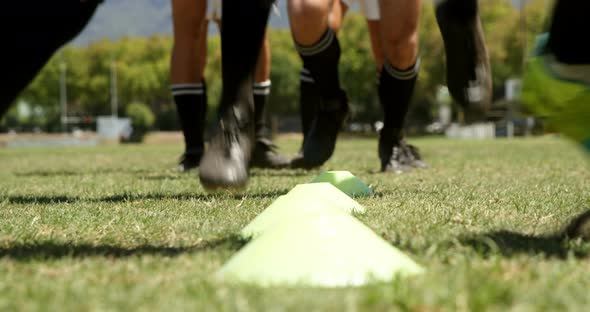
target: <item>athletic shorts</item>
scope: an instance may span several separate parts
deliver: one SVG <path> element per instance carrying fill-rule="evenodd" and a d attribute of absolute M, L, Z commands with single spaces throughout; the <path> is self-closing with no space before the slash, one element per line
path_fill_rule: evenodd
<path fill-rule="evenodd" d="M 212 21 L 217 20 L 221 20 L 222 14 L 222 0 L 208 0 L 207 3 L 207 13 L 206 17 L 207 19 Z"/>
<path fill-rule="evenodd" d="M 7 48 L 2 51 L 4 56 L 0 61 L 0 67 L 4 76 L 9 78 L 3 82 L 0 94 L 0 119 L 20 92 L 28 85 L 56 51 L 62 46 L 79 34 L 94 14 L 96 9 L 102 0 L 61 0 L 57 1 L 36 1 L 33 8 L 30 1 L 14 1 L 3 11 L 0 21 L 0 37 Z M 27 21 L 20 23 L 15 27 L 14 21 Z"/>
<path fill-rule="evenodd" d="M 340 0 L 350 8 L 352 8 L 356 2 L 358 6 L 361 13 L 365 16 L 367 20 L 380 20 L 380 15 L 379 0 Z"/>

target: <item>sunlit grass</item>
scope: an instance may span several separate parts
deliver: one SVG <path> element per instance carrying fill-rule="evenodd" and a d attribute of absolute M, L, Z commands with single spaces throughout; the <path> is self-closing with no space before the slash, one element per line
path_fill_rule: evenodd
<path fill-rule="evenodd" d="M 440 139 L 413 139 L 432 168 L 403 175 L 379 174 L 376 139 L 341 139 L 333 159 L 322 169 L 349 170 L 376 189 L 375 197 L 359 199 L 368 212 L 359 218 L 377 233 L 409 255 L 427 269 L 427 273 L 414 279 L 355 289 L 326 290 L 294 289 L 261 289 L 220 284 L 211 275 L 242 246 L 233 236 L 276 198 L 298 184 L 310 180 L 321 171 L 280 170 L 253 170 L 249 189 L 242 194 L 222 193 L 210 195 L 204 192 L 195 174 L 179 174 L 174 169 L 181 145 L 144 145 L 89 147 L 58 149 L 0 149 L 0 310 L 252 310 L 331 310 L 506 310 L 589 310 L 590 245 L 575 241 L 565 242 L 554 236 L 571 217 L 590 206 L 590 170 L 584 155 L 568 142 L 552 138 L 485 141 L 452 141 Z M 277 140 L 283 151 L 294 155 L 299 143 L 297 138 L 287 137 Z"/>

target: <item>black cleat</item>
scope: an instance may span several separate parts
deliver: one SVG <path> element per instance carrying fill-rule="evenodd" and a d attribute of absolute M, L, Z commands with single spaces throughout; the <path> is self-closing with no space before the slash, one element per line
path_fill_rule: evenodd
<path fill-rule="evenodd" d="M 181 156 L 180 161 L 177 168 L 181 172 L 188 172 L 194 169 L 199 167 L 199 164 L 203 155 L 203 150 L 199 150 L 201 151 L 194 151 L 196 152 L 188 151 L 186 152 Z"/>
<path fill-rule="evenodd" d="M 246 110 L 237 106 L 232 106 L 226 110 L 219 121 L 214 134 L 211 139 L 207 150 L 204 154 L 199 166 L 200 170 L 199 174 L 200 180 L 206 190 L 214 190 L 220 188 L 241 188 L 245 186 L 248 180 L 248 172 L 250 159 L 254 145 L 254 125 L 251 121 L 252 112 Z"/>
<path fill-rule="evenodd" d="M 427 168 L 426 164 L 422 159 L 421 155 L 416 147 L 407 143 L 403 138 L 403 133 L 401 129 L 382 129 L 380 135 L 378 149 L 379 157 L 381 161 L 381 172 L 391 172 L 399 174 L 406 172 L 414 168 Z"/>
<path fill-rule="evenodd" d="M 277 152 L 277 146 L 267 139 L 263 138 L 256 139 L 256 143 L 250 164 L 251 167 L 263 168 L 278 169 L 285 168 L 289 167 L 290 163 L 289 159 Z"/>
<path fill-rule="evenodd" d="M 349 109 L 346 97 L 343 91 L 341 97 L 336 99 L 327 100 L 323 99 L 310 128 L 309 132 L 305 137 L 305 142 L 303 146 L 303 158 L 297 157 L 291 163 L 292 168 L 302 168 L 309 169 L 321 166 L 332 156 L 335 146 L 338 134 L 348 114 Z"/>
<path fill-rule="evenodd" d="M 492 83 L 489 57 L 479 16 L 477 0 L 446 0 L 440 2 L 436 8 L 436 17 L 443 39 L 445 48 L 447 65 L 447 84 L 452 97 L 463 107 L 467 121 L 482 120 L 490 106 L 492 98 Z"/>
<path fill-rule="evenodd" d="M 406 172 L 412 169 L 406 148 L 402 145 L 401 141 L 389 142 L 385 142 L 381 139 L 379 142 L 379 155 L 381 162 L 381 172 L 390 172 L 394 173 L 399 174 Z"/>
<path fill-rule="evenodd" d="M 306 165 L 304 156 L 303 151 L 303 146 L 298 152 L 295 157 L 291 159 L 290 163 L 290 167 L 294 169 L 311 169 L 313 168 Z"/>
<path fill-rule="evenodd" d="M 402 147 L 405 151 L 407 159 L 408 159 L 408 163 L 411 167 L 416 168 L 424 169 L 428 168 L 428 165 L 423 160 L 420 153 L 418 148 L 415 146 L 408 143 L 404 140 L 403 139 L 400 143 Z"/>
<path fill-rule="evenodd" d="M 590 241 L 590 210 L 588 210 L 573 219 L 569 224 L 565 230 L 565 236 L 570 239 L 581 239 L 584 241 Z"/>

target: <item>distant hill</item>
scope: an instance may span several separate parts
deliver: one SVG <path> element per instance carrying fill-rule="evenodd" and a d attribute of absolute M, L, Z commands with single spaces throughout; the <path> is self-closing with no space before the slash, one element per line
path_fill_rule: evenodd
<path fill-rule="evenodd" d="M 172 30 L 170 0 L 104 0 L 104 2 L 98 9 L 95 15 L 87 27 L 73 42 L 76 45 L 86 45 L 90 42 L 106 38 L 111 39 L 117 39 L 126 36 L 148 36 L 156 34 L 171 34 Z M 278 1 L 279 12 L 279 16 L 273 13 L 271 17 L 270 23 L 272 27 L 284 28 L 288 27 L 288 23 L 286 7 L 286 1 Z M 210 27 L 210 33 L 217 33 L 216 27 Z"/>
<path fill-rule="evenodd" d="M 104 38 L 115 39 L 126 36 L 149 36 L 155 34 L 170 34 L 172 30 L 170 0 L 104 0 L 104 2 L 99 8 L 88 26 L 73 43 L 76 45 L 86 45 L 90 42 Z M 288 27 L 288 18 L 286 6 L 287 0 L 276 0 L 279 14 L 271 13 L 270 26 L 277 28 L 284 28 Z M 527 2 L 531 0 L 510 0 L 515 7 L 519 7 L 521 1 Z M 210 33 L 217 33 L 216 27 L 211 26 Z"/>

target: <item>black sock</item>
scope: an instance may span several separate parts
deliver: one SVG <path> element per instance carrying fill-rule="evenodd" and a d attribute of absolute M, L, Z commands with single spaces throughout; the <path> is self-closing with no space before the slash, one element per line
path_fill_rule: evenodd
<path fill-rule="evenodd" d="M 590 64 L 590 40 L 587 39 L 587 33 L 590 32 L 590 20 L 588 16 L 590 9 L 590 1 L 586 0 L 559 0 L 555 6 L 550 33 L 549 48 L 560 62 L 571 64 Z"/>
<path fill-rule="evenodd" d="M 254 74 L 266 29 L 269 14 L 273 0 L 254 0 L 250 1 L 238 0 L 229 0 L 224 2 L 222 7 L 223 23 L 221 30 L 222 60 L 222 96 L 219 108 L 220 116 L 224 116 L 226 110 L 237 104 L 241 110 L 238 121 L 251 121 L 254 116 L 249 115 L 254 113 L 252 89 L 254 81 Z"/>
<path fill-rule="evenodd" d="M 384 111 L 384 126 L 381 132 L 382 137 L 400 134 L 404 126 L 405 119 L 410 105 L 419 70 L 419 58 L 416 64 L 407 69 L 401 70 L 394 67 L 386 60 L 380 76 L 378 90 L 380 101 Z"/>
<path fill-rule="evenodd" d="M 190 154 L 202 153 L 204 148 L 203 137 L 207 106 L 207 96 L 205 83 L 198 83 L 176 84 L 171 85 L 171 89 L 177 109 L 179 119 L 183 133 L 185 142 L 185 153 Z"/>
<path fill-rule="evenodd" d="M 478 0 L 446 0 L 444 1 L 440 1 L 436 3 L 437 8 L 445 6 L 446 12 L 456 18 L 460 20 L 465 21 L 471 20 L 477 16 L 478 12 Z"/>
<path fill-rule="evenodd" d="M 319 91 L 323 97 L 332 99 L 341 97 L 342 92 L 340 87 L 338 70 L 338 66 L 341 52 L 338 40 L 336 35 L 329 27 L 319 40 L 311 46 L 305 46 L 295 43 L 297 49 L 303 61 L 304 67 L 312 73 Z"/>
<path fill-rule="evenodd" d="M 302 67 L 300 74 L 300 114 L 302 129 L 302 133 L 304 137 L 309 132 L 312 123 L 315 116 L 316 111 L 320 104 L 321 100 L 320 94 L 314 79 L 308 69 Z"/>
<path fill-rule="evenodd" d="M 266 125 L 266 111 L 265 109 L 267 104 L 271 89 L 271 83 L 270 79 L 265 81 L 255 83 L 253 87 L 253 94 L 255 110 L 255 133 L 257 139 L 262 138 L 268 138 L 270 134 L 269 135 L 269 130 Z"/>

